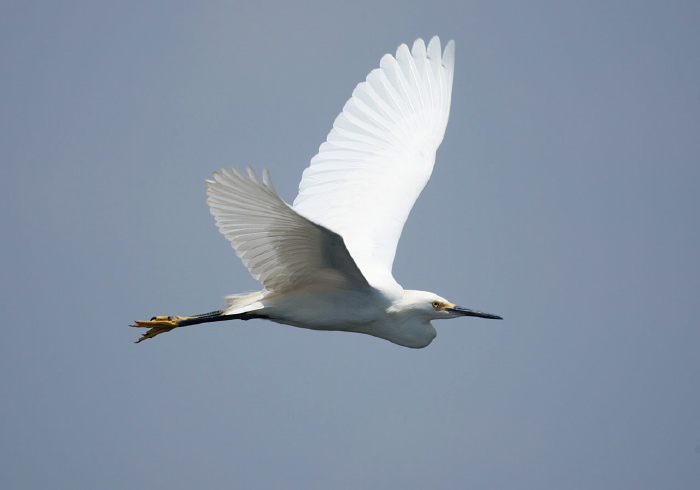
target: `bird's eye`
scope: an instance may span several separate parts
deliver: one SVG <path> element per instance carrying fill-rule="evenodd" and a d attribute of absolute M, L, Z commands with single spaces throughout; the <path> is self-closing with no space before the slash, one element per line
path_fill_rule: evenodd
<path fill-rule="evenodd" d="M 436 309 L 439 309 L 442 305 L 442 303 L 436 300 L 432 302 L 432 306 Z"/>

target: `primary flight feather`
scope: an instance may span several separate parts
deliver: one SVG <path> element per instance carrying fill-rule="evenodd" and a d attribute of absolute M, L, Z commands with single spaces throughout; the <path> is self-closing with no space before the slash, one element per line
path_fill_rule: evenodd
<path fill-rule="evenodd" d="M 178 327 L 222 320 L 262 318 L 303 328 L 357 332 L 376 336 L 407 347 L 425 348 L 437 334 L 429 321 L 467 315 L 500 320 L 500 316 L 459 307 L 430 292 L 405 290 L 393 279 L 392 266 L 399 237 L 412 206 L 429 179 L 449 116 L 454 66 L 454 41 L 448 42 L 443 52 L 436 36 L 427 45 L 419 38 L 410 51 L 406 45 L 399 46 L 395 57 L 388 54 L 355 90 L 308 168 L 304 172 L 294 204 L 290 207 L 277 194 L 266 169 L 261 178 L 249 168 L 246 176 L 235 169 L 214 173 L 214 181 L 207 181 L 208 204 L 221 233 L 229 239 L 239 258 L 264 288 L 258 292 L 228 296 L 226 309 L 191 317 L 155 317 L 149 321 L 137 321 L 133 326 L 150 328 L 138 342 Z"/>

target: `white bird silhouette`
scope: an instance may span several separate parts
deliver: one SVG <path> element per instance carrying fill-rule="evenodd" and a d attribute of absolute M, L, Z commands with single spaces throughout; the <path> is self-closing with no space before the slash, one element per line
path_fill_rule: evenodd
<path fill-rule="evenodd" d="M 260 318 L 307 329 L 358 332 L 382 338 L 404 347 L 421 348 L 430 344 L 437 334 L 430 320 L 470 316 L 501 320 L 500 316 L 459 307 L 434 293 L 403 289 L 392 277 L 392 265 L 399 237 L 412 206 L 429 179 L 449 117 L 454 63 L 454 41 L 448 42 L 443 53 L 437 36 L 426 47 L 422 39 L 416 40 L 411 50 L 403 43 L 394 57 L 388 54 L 381 59 L 379 68 L 372 71 L 355 89 L 309 167 L 304 172 L 293 207 L 287 204 L 276 194 L 266 169 L 260 178 L 248 167 L 247 177 L 234 169 L 214 173 L 214 181 L 207 181 L 208 204 L 220 231 L 229 239 L 239 258 L 263 287 L 262 291 L 228 296 L 226 309 L 189 317 L 161 316 L 148 321 L 137 321 L 133 326 L 150 328 L 138 342 L 179 327 L 215 321 Z"/>

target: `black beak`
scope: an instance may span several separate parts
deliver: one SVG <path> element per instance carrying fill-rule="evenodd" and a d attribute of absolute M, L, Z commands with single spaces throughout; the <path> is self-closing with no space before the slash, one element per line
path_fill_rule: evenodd
<path fill-rule="evenodd" d="M 502 320 L 503 318 L 499 316 L 475 310 L 464 308 L 457 306 L 450 308 L 444 308 L 448 311 L 457 313 L 464 316 L 471 316 L 484 318 L 491 319 L 495 319 Z"/>

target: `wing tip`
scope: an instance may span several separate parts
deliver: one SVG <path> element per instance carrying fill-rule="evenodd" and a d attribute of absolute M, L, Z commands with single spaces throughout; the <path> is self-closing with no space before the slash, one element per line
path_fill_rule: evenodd
<path fill-rule="evenodd" d="M 451 73 L 454 69 L 455 51 L 455 40 L 450 40 L 446 45 L 443 52 L 442 57 L 442 63 Z"/>

